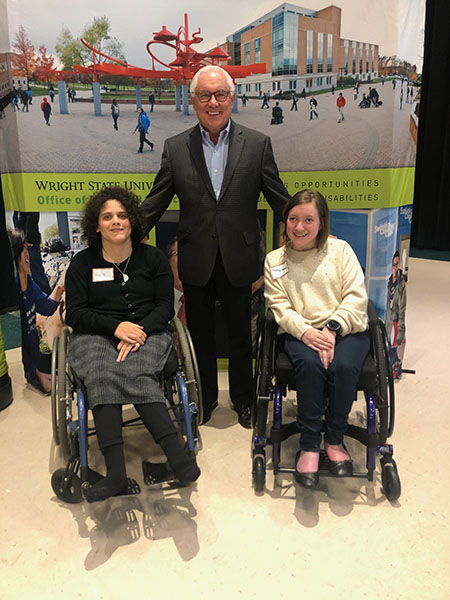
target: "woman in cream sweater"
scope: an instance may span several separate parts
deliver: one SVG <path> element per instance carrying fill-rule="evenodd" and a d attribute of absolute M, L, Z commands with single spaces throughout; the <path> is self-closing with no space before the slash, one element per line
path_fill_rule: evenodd
<path fill-rule="evenodd" d="M 343 444 L 349 413 L 355 397 L 358 377 L 370 347 L 367 313 L 367 296 L 362 269 L 355 254 L 347 242 L 329 237 L 329 213 L 326 201 L 320 193 L 310 190 L 303 190 L 291 198 L 284 209 L 285 242 L 282 247 L 269 253 L 265 262 L 265 296 L 279 326 L 280 342 L 291 359 L 295 372 L 297 386 L 298 422 L 300 429 L 300 448 L 296 460 L 296 480 L 305 487 L 314 489 L 318 484 L 319 451 L 322 439 L 323 417 L 325 413 L 325 450 L 329 459 L 329 471 L 339 477 L 353 474 L 353 463 Z M 328 403 L 325 411 L 324 393 L 328 385 Z"/>

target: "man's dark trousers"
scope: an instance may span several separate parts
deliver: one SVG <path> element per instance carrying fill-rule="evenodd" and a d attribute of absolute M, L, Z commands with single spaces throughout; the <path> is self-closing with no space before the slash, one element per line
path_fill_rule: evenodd
<path fill-rule="evenodd" d="M 196 286 L 183 283 L 186 305 L 186 313 L 188 328 L 193 340 L 201 378 L 203 398 L 203 404 L 206 410 L 211 409 L 218 396 L 217 365 L 215 331 L 215 306 L 216 298 L 220 301 L 229 338 L 229 388 L 231 400 L 235 409 L 239 411 L 250 406 L 253 385 L 252 366 L 251 322 L 251 285 L 233 286 L 229 281 L 224 268 L 220 252 L 218 251 L 212 275 L 205 286 Z"/>

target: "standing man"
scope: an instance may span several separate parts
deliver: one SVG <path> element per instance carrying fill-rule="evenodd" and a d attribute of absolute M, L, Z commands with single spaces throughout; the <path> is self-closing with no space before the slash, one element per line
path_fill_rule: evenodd
<path fill-rule="evenodd" d="M 279 176 L 269 136 L 239 125 L 230 119 L 234 100 L 234 83 L 226 71 L 216 66 L 207 66 L 197 72 L 191 83 L 192 103 L 200 123 L 192 128 L 165 141 L 160 168 L 150 193 L 143 203 L 149 229 L 156 224 L 176 193 L 180 204 L 180 220 L 178 230 L 178 266 L 185 297 L 187 321 L 197 355 L 203 394 L 203 423 L 207 422 L 217 405 L 218 393 L 214 322 L 216 297 L 220 300 L 229 336 L 229 387 L 231 400 L 242 427 L 251 428 L 250 408 L 253 391 L 251 330 L 251 286 L 261 275 L 259 253 L 260 237 L 257 213 L 258 199 L 261 191 L 279 217 L 289 196 Z"/>
<path fill-rule="evenodd" d="M 339 117 L 338 119 L 338 123 L 341 123 L 344 119 L 344 115 L 343 110 L 346 104 L 346 101 L 344 97 L 342 92 L 340 92 L 337 99 L 336 103 L 338 108 Z"/>

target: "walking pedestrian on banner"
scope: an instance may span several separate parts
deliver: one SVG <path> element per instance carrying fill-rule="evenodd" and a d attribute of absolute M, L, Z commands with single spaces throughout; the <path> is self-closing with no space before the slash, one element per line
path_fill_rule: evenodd
<path fill-rule="evenodd" d="M 44 97 L 42 102 L 41 105 L 41 109 L 43 113 L 45 121 L 48 126 L 50 126 L 50 121 L 49 123 L 51 112 L 51 106 L 46 97 Z"/>
<path fill-rule="evenodd" d="M 27 92 L 27 91 L 22 89 L 20 93 L 20 96 L 22 104 L 22 111 L 23 113 L 26 109 L 26 112 L 29 112 L 28 104 L 29 102 L 29 98 Z"/>
<path fill-rule="evenodd" d="M 400 95 L 400 110 L 402 110 L 403 96 L 403 88 L 401 88 Z"/>
<path fill-rule="evenodd" d="M 120 108 L 118 104 L 116 99 L 114 98 L 112 101 L 111 108 L 111 112 L 113 120 L 113 126 L 116 131 L 118 130 L 118 126 L 117 123 L 120 113 Z"/>
<path fill-rule="evenodd" d="M 269 109 L 268 97 L 268 93 L 263 95 L 263 102 L 261 108 L 261 109 L 265 108 Z"/>
<path fill-rule="evenodd" d="M 138 121 L 135 130 L 133 131 L 133 135 L 138 129 L 140 136 L 140 145 L 137 153 L 142 153 L 144 143 L 148 144 L 153 151 L 154 144 L 146 138 L 150 125 L 150 119 L 145 111 L 140 107 L 138 109 Z"/>
<path fill-rule="evenodd" d="M 336 102 L 338 109 L 339 116 L 338 121 L 338 123 L 341 123 L 344 119 L 344 115 L 343 110 L 346 104 L 346 101 L 344 97 L 342 92 L 340 92 Z"/>
<path fill-rule="evenodd" d="M 16 110 L 20 112 L 19 103 L 19 97 L 18 92 L 14 89 L 13 90 L 14 95 L 13 98 L 14 113 Z"/>
<path fill-rule="evenodd" d="M 293 91 L 292 96 L 292 105 L 290 110 L 292 111 L 293 110 L 297 111 L 298 110 L 297 106 L 298 100 L 298 98 L 295 91 Z"/>
<path fill-rule="evenodd" d="M 245 92 L 242 96 L 241 100 L 242 102 L 242 107 L 246 107 L 247 99 Z"/>
<path fill-rule="evenodd" d="M 313 119 L 313 115 L 315 115 L 315 118 L 318 118 L 317 105 L 317 101 L 314 96 L 311 96 L 310 101 L 309 99 L 310 113 L 310 119 L 311 121 Z"/>
<path fill-rule="evenodd" d="M 150 92 L 149 97 L 150 108 L 150 112 L 152 113 L 154 109 L 155 97 L 153 93 L 154 92 Z"/>

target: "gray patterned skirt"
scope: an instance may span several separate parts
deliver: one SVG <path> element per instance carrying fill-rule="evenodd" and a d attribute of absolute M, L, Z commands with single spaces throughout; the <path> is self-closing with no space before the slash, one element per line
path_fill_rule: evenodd
<path fill-rule="evenodd" d="M 124 361 L 116 362 L 118 354 L 115 341 L 100 335 L 82 334 L 70 335 L 68 349 L 68 361 L 74 371 L 83 382 L 87 390 L 89 409 L 98 405 L 113 404 L 141 404 L 155 402 L 165 402 L 162 383 L 162 373 L 172 345 L 172 337 L 169 332 L 165 331 L 149 335 L 144 345 L 135 352 L 130 352 Z"/>

